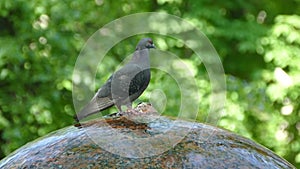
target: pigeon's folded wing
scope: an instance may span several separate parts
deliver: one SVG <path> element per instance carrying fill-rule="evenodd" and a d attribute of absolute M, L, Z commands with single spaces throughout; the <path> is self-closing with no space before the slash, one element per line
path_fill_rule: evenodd
<path fill-rule="evenodd" d="M 126 98 L 129 97 L 130 93 L 129 93 L 131 85 L 131 83 L 138 74 L 142 72 L 142 70 L 138 65 L 134 64 L 128 64 L 116 72 L 115 73 L 113 76 L 111 88 L 112 97 L 117 99 L 118 97 L 122 98 Z"/>

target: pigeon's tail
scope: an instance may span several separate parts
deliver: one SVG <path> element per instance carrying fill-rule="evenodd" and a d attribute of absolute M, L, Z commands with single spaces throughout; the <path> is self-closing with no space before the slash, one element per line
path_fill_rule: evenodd
<path fill-rule="evenodd" d="M 106 97 L 100 98 L 96 96 L 96 97 L 93 98 L 80 112 L 76 114 L 75 118 L 78 122 L 88 116 L 96 113 L 103 110 L 113 106 L 114 104 L 112 100 L 110 98 Z"/>

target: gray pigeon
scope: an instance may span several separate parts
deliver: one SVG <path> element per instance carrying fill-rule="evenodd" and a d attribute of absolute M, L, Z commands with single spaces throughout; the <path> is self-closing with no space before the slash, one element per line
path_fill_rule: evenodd
<path fill-rule="evenodd" d="M 114 105 L 116 106 L 119 112 L 122 112 L 121 106 L 126 105 L 128 109 L 132 109 L 132 102 L 138 98 L 143 92 L 147 87 L 149 83 L 151 74 L 150 75 L 149 48 L 155 48 L 155 47 L 151 38 L 145 38 L 140 40 L 136 47 L 136 49 L 131 60 L 125 65 L 120 69 L 111 75 L 104 85 L 99 89 L 95 95 L 91 100 L 77 115 L 76 120 L 78 121 L 88 116 L 111 107 Z"/>

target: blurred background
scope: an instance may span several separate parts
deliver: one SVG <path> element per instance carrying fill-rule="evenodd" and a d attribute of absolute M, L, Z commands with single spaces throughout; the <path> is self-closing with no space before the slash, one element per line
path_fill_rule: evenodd
<path fill-rule="evenodd" d="M 53 0 L 45 1 L 33 0 L 29 1 L 21 0 L 0 0 L 0 7 L 0 145 L 0 159 L 26 143 L 50 132 L 74 123 L 72 116 L 75 114 L 72 101 L 72 75 L 74 65 L 79 54 L 85 43 L 92 34 L 107 23 L 123 16 L 139 12 L 163 12 L 178 16 L 192 23 L 209 38 L 222 60 L 226 76 L 227 90 L 226 110 L 222 115 L 217 125 L 249 138 L 267 147 L 296 166 L 300 169 L 300 59 L 300 0 L 276 1 L 268 1 L 254 0 L 250 2 L 239 0 L 230 1 L 186 0 L 135 0 L 127 1 L 89 0 Z M 209 107 L 210 82 L 204 66 L 198 57 L 188 48 L 174 39 L 160 35 L 150 34 L 151 35 L 129 37 L 111 49 L 107 54 L 105 62 L 98 69 L 96 88 L 100 86 L 118 66 L 126 56 L 132 53 L 139 38 L 147 36 L 152 37 L 157 47 L 162 50 L 171 52 L 179 56 L 192 69 L 200 88 L 200 103 L 198 121 L 205 122 L 205 116 Z M 165 111 L 167 116 L 174 116 L 180 102 L 180 93 L 174 91 L 178 88 L 174 80 L 158 70 L 152 70 L 153 74 L 149 88 L 138 101 L 147 101 L 151 95 L 161 97 L 159 92 L 150 93 L 157 88 L 164 90 L 167 101 Z M 108 113 L 117 111 L 111 108 Z"/>

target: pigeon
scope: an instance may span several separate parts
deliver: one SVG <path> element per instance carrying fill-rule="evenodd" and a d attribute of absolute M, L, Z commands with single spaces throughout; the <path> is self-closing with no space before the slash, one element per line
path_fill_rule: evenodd
<path fill-rule="evenodd" d="M 131 59 L 128 63 L 111 75 L 105 83 L 96 93 L 89 103 L 77 114 L 75 118 L 77 122 L 91 115 L 99 112 L 109 108 L 115 105 L 120 113 L 122 112 L 122 106 L 126 106 L 128 110 L 132 110 L 132 102 L 138 98 L 144 91 L 147 87 L 149 83 L 151 75 L 150 68 L 149 49 L 156 48 L 151 38 L 145 38 L 140 40 L 136 47 L 135 51 Z"/>

